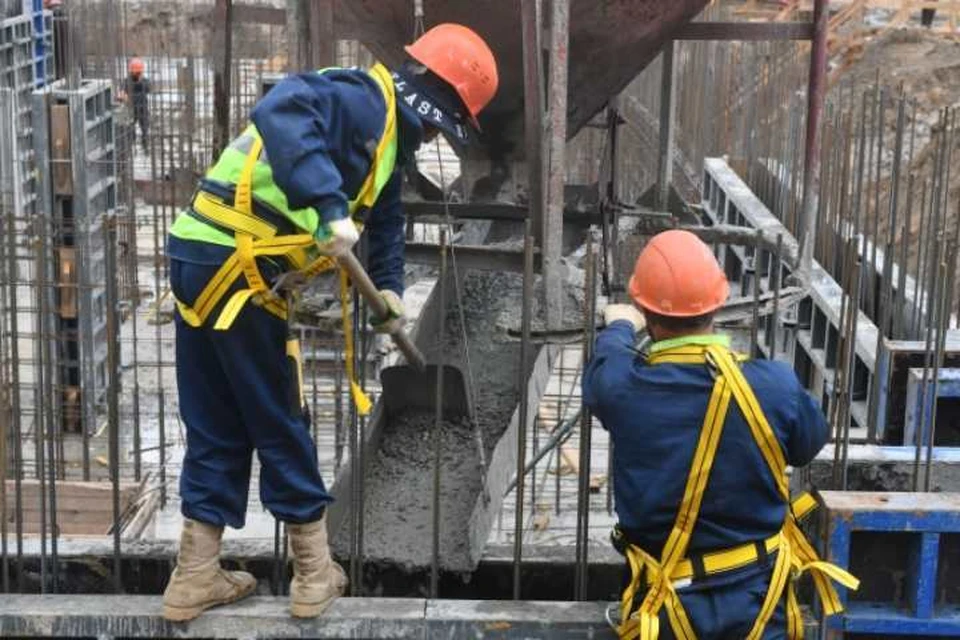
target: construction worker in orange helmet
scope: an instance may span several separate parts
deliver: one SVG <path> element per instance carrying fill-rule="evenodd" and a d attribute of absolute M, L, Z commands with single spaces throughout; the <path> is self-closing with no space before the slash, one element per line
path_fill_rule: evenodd
<path fill-rule="evenodd" d="M 671 229 L 652 238 L 638 257 L 628 288 L 633 304 L 611 304 L 604 309 L 605 325 L 583 377 L 583 401 L 599 419 L 613 441 L 613 483 L 618 523 L 612 535 L 614 546 L 625 556 L 629 575 L 619 604 L 619 636 L 647 640 L 659 638 L 802 638 L 802 622 L 789 576 L 804 570 L 840 579 L 845 586 L 856 587 L 856 579 L 833 565 L 820 564 L 794 520 L 816 505 L 807 493 L 791 503 L 785 465 L 802 466 L 812 461 L 829 435 L 823 413 L 786 363 L 740 356 L 731 352 L 729 338 L 714 331 L 713 317 L 729 295 L 729 283 L 709 247 L 691 232 Z M 648 354 L 637 354 L 637 333 L 645 329 L 653 341 Z M 816 581 L 822 602 L 836 595 L 829 580 Z"/>
<path fill-rule="evenodd" d="M 286 526 L 294 566 L 290 612 L 297 617 L 317 617 L 347 587 L 346 575 L 330 554 L 324 509 L 332 501 L 317 467 L 318 456 L 300 386 L 299 347 L 287 326 L 288 299 L 274 290 L 286 282 L 310 280 L 322 273 L 336 274 L 336 259 L 351 251 L 363 231 L 367 236 L 368 272 L 390 310 L 386 316 L 371 319 L 375 330 L 392 334 L 403 321 L 405 219 L 401 206 L 402 166 L 412 162 L 419 145 L 442 132 L 459 143 L 467 142 L 480 112 L 496 94 L 498 79 L 494 54 L 479 35 L 461 25 L 441 23 L 408 47 L 409 60 L 393 71 L 378 63 L 368 70 L 336 68 L 292 75 L 275 84 L 252 110 L 250 126 L 226 148 L 202 180 L 188 208 L 174 221 L 168 242 L 172 291 L 176 302 L 176 361 L 180 411 L 186 426 L 186 448 L 180 481 L 181 508 L 184 521 L 177 564 L 164 595 L 164 616 L 171 620 L 190 620 L 208 608 L 253 594 L 257 582 L 250 573 L 223 570 L 218 562 L 223 528 L 244 526 L 252 454 L 256 451 L 261 465 L 260 498 L 265 507 Z M 359 411 L 369 403 L 358 385 L 350 384 Z"/>
<path fill-rule="evenodd" d="M 128 76 L 125 78 L 117 97 L 121 102 L 130 103 L 134 121 L 141 131 L 141 146 L 146 154 L 148 150 L 149 114 L 148 96 L 151 90 L 150 81 L 144 76 L 145 65 L 142 59 L 135 57 L 128 62 Z"/>

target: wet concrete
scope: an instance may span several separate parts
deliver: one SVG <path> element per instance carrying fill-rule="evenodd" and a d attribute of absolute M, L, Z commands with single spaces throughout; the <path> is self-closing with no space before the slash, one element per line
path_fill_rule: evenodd
<path fill-rule="evenodd" d="M 364 549 L 366 557 L 374 560 L 391 559 L 406 569 L 429 566 L 432 562 L 434 453 L 433 433 L 436 427 L 434 413 L 420 411 L 408 411 L 393 418 L 385 425 L 381 445 L 374 460 L 368 466 L 365 480 Z M 482 483 L 472 429 L 467 418 L 442 421 L 440 432 L 440 553 L 446 569 L 457 570 L 472 570 L 466 542 L 469 519 Z"/>
<path fill-rule="evenodd" d="M 394 565 L 408 572 L 432 565 L 433 454 L 432 439 L 433 412 L 405 412 L 386 417 L 377 452 L 368 460 L 364 474 L 364 507 L 363 550 L 366 560 Z M 428 362 L 438 362 L 441 351 L 445 362 L 461 367 L 468 385 L 473 389 L 476 425 L 482 430 L 486 454 L 490 454 L 508 425 L 519 400 L 519 344 L 507 338 L 498 326 L 502 316 L 519 308 L 522 279 L 519 274 L 492 272 L 465 272 L 459 285 L 463 310 L 463 329 L 452 279 L 448 285 L 445 339 L 442 346 L 438 340 L 423 345 Z M 475 569 L 477 558 L 471 557 L 469 529 L 470 519 L 483 486 L 474 428 L 466 417 L 445 420 L 442 428 L 440 529 L 441 533 L 440 567 L 449 572 L 468 572 Z M 333 537 L 334 552 L 343 557 L 348 555 L 350 532 L 345 525 Z"/>

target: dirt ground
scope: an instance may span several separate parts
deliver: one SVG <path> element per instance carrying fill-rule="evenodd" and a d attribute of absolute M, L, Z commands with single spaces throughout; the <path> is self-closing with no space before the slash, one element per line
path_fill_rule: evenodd
<path fill-rule="evenodd" d="M 859 100 L 863 93 L 878 84 L 886 91 L 882 164 L 880 186 L 879 229 L 887 228 L 889 206 L 890 178 L 896 134 L 897 100 L 901 90 L 908 99 L 905 137 L 898 228 L 905 218 L 908 176 L 912 173 L 914 177 L 908 263 L 913 274 L 920 242 L 920 205 L 924 188 L 929 202 L 930 182 L 934 179 L 936 159 L 936 136 L 943 127 L 940 120 L 942 111 L 960 106 L 960 37 L 931 31 L 916 25 L 894 28 L 864 28 L 870 21 L 853 26 L 835 36 L 831 62 L 832 89 L 834 96 L 853 87 L 853 96 Z M 945 238 L 953 238 L 956 230 L 960 197 L 960 136 L 954 135 L 950 147 L 950 171 L 945 224 Z M 909 153 L 910 130 L 914 131 L 913 154 Z M 875 199 L 868 207 L 876 208 Z M 872 185 L 868 192 L 876 194 Z"/>

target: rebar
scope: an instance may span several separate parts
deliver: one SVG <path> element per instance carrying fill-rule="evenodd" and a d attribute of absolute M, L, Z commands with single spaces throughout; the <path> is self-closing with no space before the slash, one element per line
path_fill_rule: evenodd
<path fill-rule="evenodd" d="M 526 378 L 529 367 L 529 358 L 534 270 L 534 255 L 535 240 L 531 226 L 531 221 L 528 217 L 524 232 L 524 267 L 522 287 L 521 318 L 521 343 L 519 356 L 520 362 L 518 383 L 520 387 L 520 401 L 518 413 L 517 452 L 517 482 L 515 492 L 513 565 L 513 600 L 520 600 L 522 596 L 524 499 L 527 428 L 527 423 L 529 416 L 529 386 Z"/>
<path fill-rule="evenodd" d="M 448 273 L 447 263 L 448 243 L 447 228 L 440 227 L 440 269 L 438 283 L 439 302 L 438 307 L 438 361 L 434 403 L 435 419 L 432 436 L 433 456 L 432 542 L 432 549 L 430 591 L 431 597 L 437 597 L 439 593 L 439 579 L 441 523 L 441 468 L 444 397 L 444 354 L 446 335 L 446 292 Z"/>
<path fill-rule="evenodd" d="M 580 414 L 580 453 L 578 487 L 575 588 L 574 599 L 579 600 L 587 600 L 589 591 L 589 541 L 591 446 L 592 442 L 592 415 L 587 407 L 582 407 Z M 596 253 L 592 232 L 587 238 L 585 270 L 587 303 L 584 318 L 584 334 L 582 366 L 586 367 L 592 357 L 595 330 L 596 276 Z"/>

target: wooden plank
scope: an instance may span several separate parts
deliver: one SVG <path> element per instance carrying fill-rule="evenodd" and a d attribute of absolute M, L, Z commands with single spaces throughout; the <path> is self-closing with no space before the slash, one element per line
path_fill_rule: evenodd
<path fill-rule="evenodd" d="M 869 492 L 821 491 L 820 495 L 826 508 L 835 512 L 877 511 L 894 512 L 913 512 L 917 514 L 935 512 L 960 512 L 960 493 Z"/>
<path fill-rule="evenodd" d="M 56 195 L 73 195 L 70 120 L 69 105 L 51 105 L 50 112 L 51 152 L 53 184 L 53 190 Z"/>

